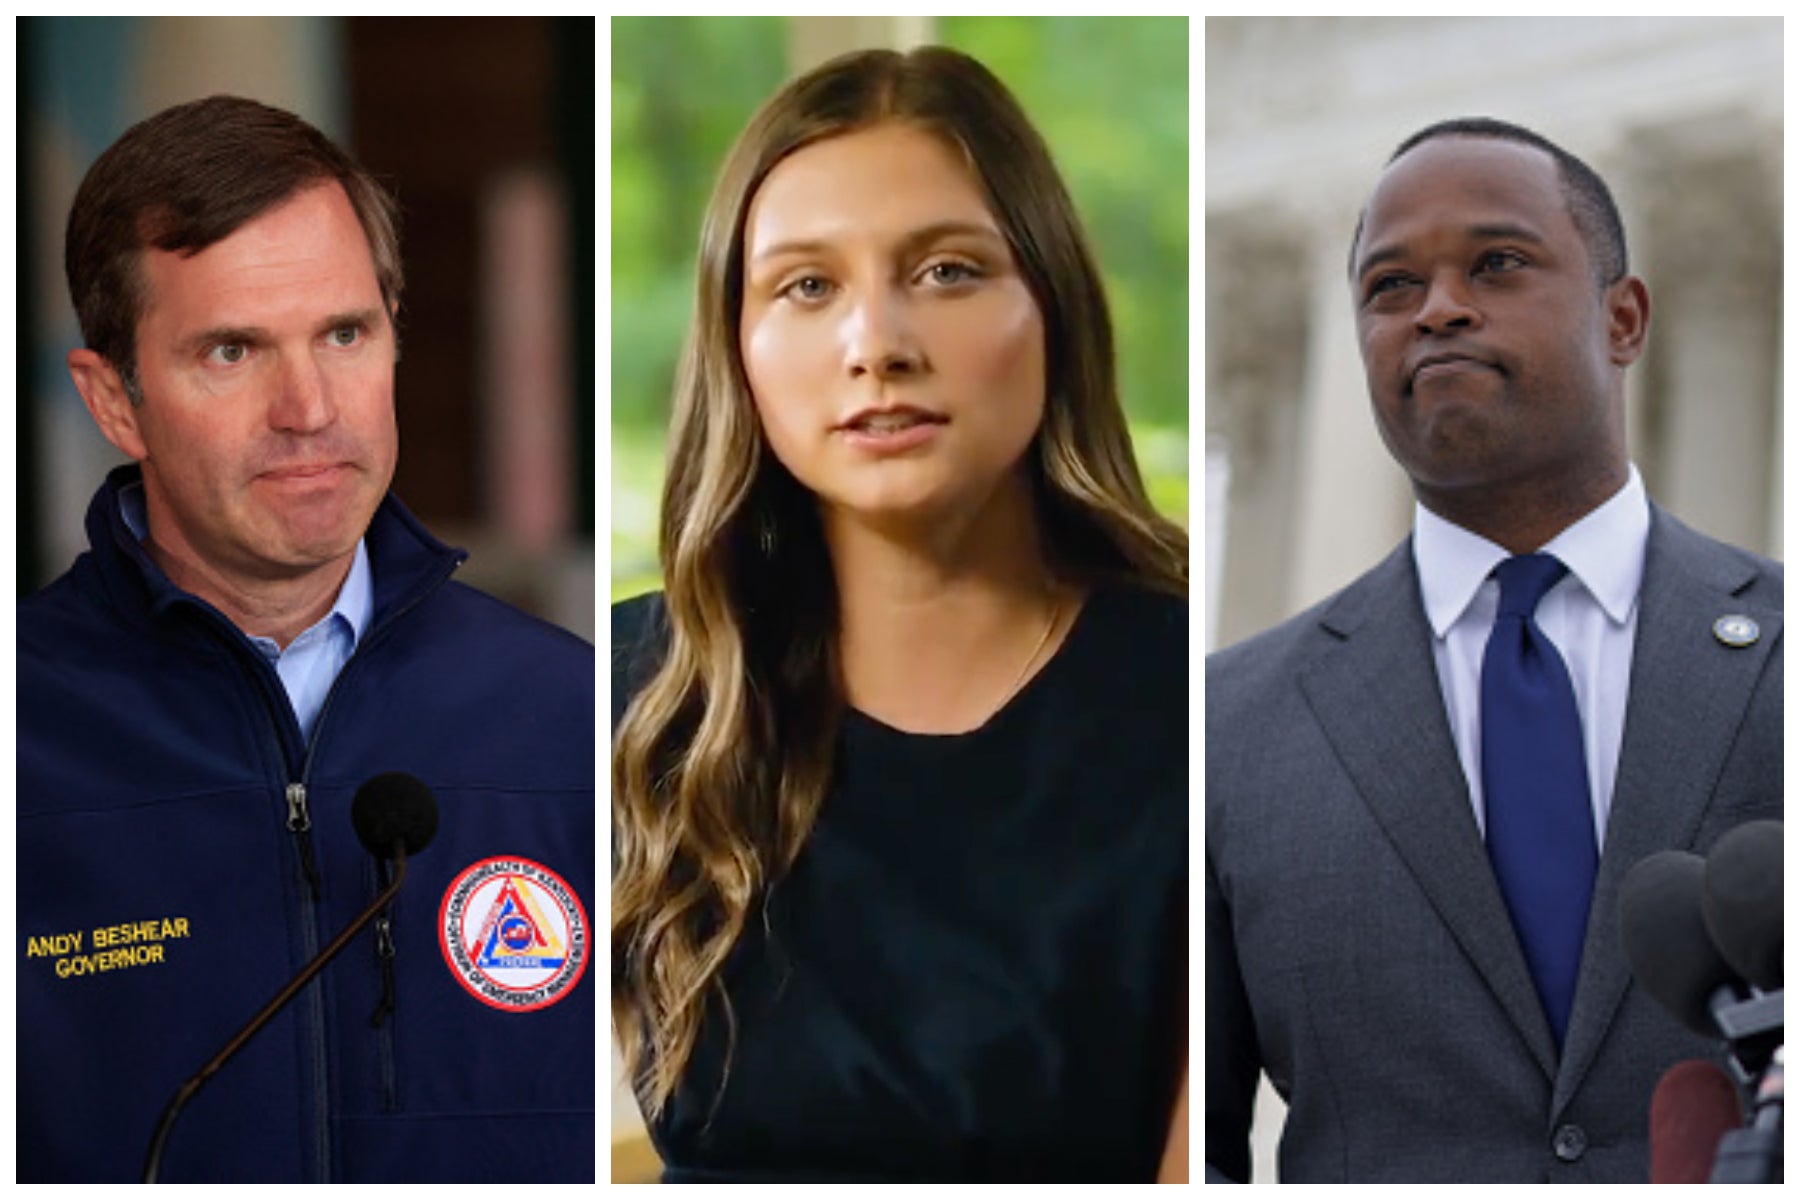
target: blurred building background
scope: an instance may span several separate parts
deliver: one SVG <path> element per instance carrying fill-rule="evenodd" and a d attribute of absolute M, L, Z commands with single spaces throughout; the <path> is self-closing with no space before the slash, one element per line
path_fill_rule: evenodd
<path fill-rule="evenodd" d="M 1583 158 L 1609 182 L 1624 216 L 1633 270 L 1648 282 L 1653 306 L 1648 353 L 1628 375 L 1629 446 L 1653 499 L 1704 532 L 1779 558 L 1782 544 L 1782 216 L 1783 186 L 1782 21 L 1777 18 L 1241 18 L 1206 20 L 1206 302 L 1207 624 L 1209 647 L 1239 641 L 1325 598 L 1372 565 L 1410 531 L 1412 500 L 1406 477 L 1387 455 L 1371 418 L 1354 331 L 1346 258 L 1357 215 L 1388 156 L 1411 133 L 1440 119 L 1482 114 L 1527 125 Z M 1266 1087 L 1257 1136 L 1257 1178 L 1271 1181 L 1281 1106 Z"/>
<path fill-rule="evenodd" d="M 753 111 L 787 79 L 840 53 L 882 45 L 902 49 L 928 42 L 951 45 L 980 59 L 1011 89 L 1045 137 L 1076 202 L 1104 274 L 1119 349 L 1121 391 L 1141 469 L 1157 507 L 1185 525 L 1188 521 L 1189 340 L 1188 23 L 1184 18 L 847 17 L 712 17 L 708 18 L 614 18 L 611 22 L 611 583 L 613 600 L 657 587 L 656 530 L 671 387 L 691 311 L 699 226 L 717 169 Z M 635 1102 L 616 1074 L 612 1103 L 614 1181 L 656 1176 Z"/>
<path fill-rule="evenodd" d="M 57 576 L 85 546 L 82 517 L 104 471 L 122 459 L 98 433 L 68 378 L 63 359 L 81 341 L 62 273 L 63 227 L 78 183 L 93 159 L 132 124 L 172 104 L 226 91 L 294 110 L 334 138 L 398 194 L 406 284 L 400 317 L 403 353 L 395 384 L 401 449 L 394 490 L 442 539 L 472 551 L 459 577 L 592 639 L 594 635 L 594 26 L 591 18 L 420 19 L 296 17 L 21 18 L 17 28 L 19 172 L 18 578 L 21 595 Z"/>
<path fill-rule="evenodd" d="M 1608 181 L 1624 215 L 1633 271 L 1648 281 L 1653 305 L 1648 353 L 1628 375 L 1630 449 L 1655 500 L 1704 532 L 1779 558 L 1782 538 L 1782 23 L 1778 18 L 1209 18 L 1206 23 L 1206 428 L 1208 473 L 1226 478 L 1225 503 L 1208 512 L 1209 530 L 1223 535 L 1216 571 L 1208 564 L 1209 626 L 1222 646 L 1261 630 L 1329 595 L 1372 564 L 1410 530 L 1411 490 L 1374 431 L 1354 335 L 1346 262 L 1355 219 L 1387 156 L 1411 132 L 1442 118 L 1484 114 L 1527 125 L 1581 156 Z"/>
<path fill-rule="evenodd" d="M 1185 524 L 1188 510 L 1188 38 L 1185 18 L 857 17 L 711 17 L 703 18 L 614 18 L 611 23 L 611 322 L 611 564 L 614 600 L 657 587 L 656 528 L 671 389 L 691 310 L 699 228 L 716 172 L 753 111 L 790 76 L 849 49 L 939 42 L 978 57 L 1007 84 L 1044 135 L 1078 206 L 1105 277 L 1118 343 L 1121 391 L 1141 465 L 1158 508 Z"/>

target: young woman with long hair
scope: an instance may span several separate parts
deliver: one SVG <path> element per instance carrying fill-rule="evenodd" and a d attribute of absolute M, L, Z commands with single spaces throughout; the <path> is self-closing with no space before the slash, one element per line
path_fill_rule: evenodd
<path fill-rule="evenodd" d="M 696 312 L 677 381 L 660 536 L 664 592 L 615 606 L 612 943 L 614 1027 L 669 1180 L 846 1179 L 1120 1180 L 1186 1177 L 1187 536 L 1147 501 L 1116 392 L 1111 326 L 1098 272 L 1046 146 L 1003 86 L 973 59 L 942 48 L 848 54 L 788 84 L 753 118 L 724 166 L 702 228 Z"/>

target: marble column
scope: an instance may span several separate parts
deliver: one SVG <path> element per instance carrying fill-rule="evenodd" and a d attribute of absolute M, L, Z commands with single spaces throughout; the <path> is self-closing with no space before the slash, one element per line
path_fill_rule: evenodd
<path fill-rule="evenodd" d="M 1705 127 L 1648 135 L 1644 162 L 1649 194 L 1645 210 L 1648 240 L 1641 258 L 1652 296 L 1652 331 L 1645 371 L 1648 391 L 1644 469 L 1657 499 L 1691 525 L 1734 544 L 1779 553 L 1779 538 L 1770 518 L 1780 496 L 1781 254 L 1780 168 L 1741 142 L 1716 137 L 1736 123 L 1707 122 Z"/>
<path fill-rule="evenodd" d="M 1356 215 L 1354 206 L 1320 212 L 1309 245 L 1310 338 L 1306 347 L 1306 381 L 1299 468 L 1299 511 L 1288 597 L 1288 608 L 1297 612 L 1340 589 L 1385 556 L 1410 528 L 1411 494 L 1404 474 L 1389 455 L 1375 425 L 1354 330 L 1354 308 L 1346 267 Z"/>
<path fill-rule="evenodd" d="M 1286 615 L 1295 536 L 1296 446 L 1301 443 L 1300 417 L 1311 316 L 1303 231 L 1260 212 L 1209 213 L 1206 228 L 1206 430 L 1209 455 L 1222 455 L 1229 483 L 1223 526 L 1225 544 L 1214 625 L 1218 645 L 1228 645 L 1272 625 Z"/>

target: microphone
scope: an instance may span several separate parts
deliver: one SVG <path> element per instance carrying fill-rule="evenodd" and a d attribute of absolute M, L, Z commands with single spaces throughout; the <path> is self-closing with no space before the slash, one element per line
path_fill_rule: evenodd
<path fill-rule="evenodd" d="M 1719 1144 L 1709 1183 L 1782 1183 L 1784 1174 L 1783 1129 L 1784 1090 L 1784 1049 L 1777 1046 L 1768 1068 L 1764 1071 L 1753 1098 L 1754 1114 L 1748 1126 L 1729 1131 Z"/>
<path fill-rule="evenodd" d="M 1715 1145 L 1708 1182 L 1761 1182 L 1781 1179 L 1783 996 L 1781 989 L 1781 825 L 1777 822 L 1751 822 L 1722 837 L 1707 860 L 1676 850 L 1651 855 L 1630 868 L 1620 888 L 1621 937 L 1634 976 L 1649 994 L 1690 1029 L 1706 1037 L 1723 1037 L 1734 1082 L 1755 1093 L 1754 1115 L 1749 1127 L 1731 1128 Z M 1681 1099 L 1711 1085 L 1677 1082 L 1673 1070 L 1658 1087 L 1669 1086 L 1668 1114 L 1687 1103 L 1711 1105 L 1711 1101 Z M 1695 1161 L 1691 1155 L 1665 1166 L 1686 1172 Z M 1656 1119 L 1653 1099 L 1652 1130 L 1655 1151 Z M 1681 1156 L 1672 1143 L 1667 1155 Z"/>
<path fill-rule="evenodd" d="M 1668 1069 L 1655 1089 L 1650 1108 L 1650 1156 L 1652 1184 L 1705 1183 L 1710 1180 L 1721 1140 L 1742 1123 L 1743 1116 L 1736 1086 L 1718 1066 L 1702 1060 L 1686 1060 Z"/>
<path fill-rule="evenodd" d="M 352 825 L 362 845 L 375 857 L 403 863 L 405 857 L 415 855 L 429 843 L 437 831 L 438 811 L 434 795 L 423 782 L 405 772 L 391 772 L 373 777 L 361 786 L 353 798 L 351 808 Z"/>
<path fill-rule="evenodd" d="M 1707 859 L 1703 880 L 1702 903 L 1704 919 L 1722 956 L 1758 989 L 1774 989 L 1761 1000 L 1779 1005 L 1783 986 L 1782 823 L 1767 820 L 1743 823 L 1720 839 Z M 1784 1048 L 1777 1044 L 1752 1093 L 1753 1114 L 1747 1126 L 1727 1133 L 1718 1146 L 1710 1183 L 1762 1183 L 1783 1181 Z"/>
<path fill-rule="evenodd" d="M 413 776 L 397 772 L 375 776 L 358 788 L 351 805 L 352 824 L 360 842 L 377 858 L 395 862 L 393 882 L 232 1037 L 217 1054 L 180 1086 L 162 1115 L 145 1157 L 143 1183 L 156 1183 L 164 1147 L 180 1111 L 202 1086 L 312 980 L 398 893 L 406 877 L 406 857 L 422 850 L 435 834 L 438 822 L 437 802 L 427 786 Z"/>
<path fill-rule="evenodd" d="M 1664 850 L 1633 865 L 1620 887 L 1621 938 L 1634 977 L 1653 998 L 1692 1031 L 1706 1037 L 1722 1037 L 1727 1043 L 1739 1083 L 1748 1086 L 1765 1067 L 1783 1036 L 1783 993 L 1752 993 L 1716 947 L 1702 914 L 1702 893 L 1706 862 L 1692 853 Z"/>
<path fill-rule="evenodd" d="M 1705 862 L 1695 854 L 1671 850 L 1650 855 L 1633 866 L 1622 881 L 1619 903 L 1622 941 L 1634 977 L 1655 1000 L 1691 1030 L 1707 1037 L 1719 1036 L 1714 1010 L 1737 1001 L 1736 975 L 1717 950 L 1703 920 L 1700 901 Z"/>
<path fill-rule="evenodd" d="M 1759 989 L 1772 990 L 1783 987 L 1783 825 L 1780 821 L 1760 820 L 1741 824 L 1720 838 L 1707 858 L 1703 876 L 1701 903 L 1704 922 L 1721 956 L 1741 977 Z"/>

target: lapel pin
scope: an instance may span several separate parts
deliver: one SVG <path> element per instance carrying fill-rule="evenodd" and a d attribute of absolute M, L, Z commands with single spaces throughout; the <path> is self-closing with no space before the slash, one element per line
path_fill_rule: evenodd
<path fill-rule="evenodd" d="M 1760 629 L 1756 621 L 1745 615 L 1735 614 L 1721 617 L 1713 624 L 1713 632 L 1718 641 L 1729 647 L 1740 648 L 1749 646 L 1756 642 L 1760 634 Z"/>

